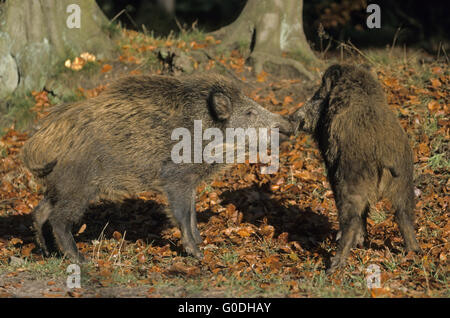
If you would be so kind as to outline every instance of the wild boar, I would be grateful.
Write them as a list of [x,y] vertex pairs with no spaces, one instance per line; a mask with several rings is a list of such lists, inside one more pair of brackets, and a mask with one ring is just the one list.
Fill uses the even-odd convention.
[[200,120],[203,128],[216,128],[223,132],[228,128],[278,128],[282,133],[291,130],[289,122],[279,115],[271,113],[243,94],[236,83],[223,76],[211,74],[200,74],[180,77],[158,76],[138,76],[122,78],[115,82],[99,96],[84,101],[57,106],[40,124],[40,128],[24,145],[22,155],[23,163],[44,186],[44,197],[32,213],[36,238],[44,253],[48,253],[42,230],[43,224],[48,220],[60,250],[74,260],[83,261],[83,257],[77,249],[71,230],[72,225],[80,220],[89,204],[102,200],[119,201],[123,198],[144,191],[155,190],[166,194],[169,203],[168,214],[181,229],[183,246],[187,252],[199,258],[203,255],[197,245],[203,241],[197,227],[195,207],[195,190],[199,183],[211,177],[228,164],[224,163],[175,163],[170,156],[176,141],[171,136],[176,127],[194,131],[194,120]]
[[317,142],[326,165],[328,178],[333,191],[339,214],[340,230],[337,237],[339,242],[336,254],[332,259],[328,272],[332,272],[345,263],[351,248],[363,243],[366,236],[366,219],[370,206],[383,197],[390,200],[395,211],[395,216],[408,251],[419,251],[414,229],[414,213],[413,154],[406,134],[398,122],[394,113],[389,109],[381,86],[367,69],[360,67],[345,65],[333,65],[325,71],[320,87],[309,101],[291,116],[295,128],[311,134]]

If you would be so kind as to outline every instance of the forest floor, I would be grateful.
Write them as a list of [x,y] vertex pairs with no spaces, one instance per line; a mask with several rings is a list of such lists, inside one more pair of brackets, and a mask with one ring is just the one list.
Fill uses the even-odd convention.
[[[28,107],[14,112],[15,124],[3,130],[0,145],[0,297],[450,297],[448,256],[450,245],[449,201],[450,180],[449,120],[450,70],[447,64],[416,50],[374,49],[370,50],[345,50],[344,55],[325,59],[326,63],[343,61],[357,64],[369,63],[385,89],[388,101],[408,135],[415,154],[416,233],[424,254],[405,254],[402,240],[388,201],[381,201],[371,209],[368,221],[368,247],[353,249],[347,267],[331,275],[324,273],[330,257],[336,251],[337,212],[321,158],[316,145],[309,136],[300,133],[280,145],[280,171],[275,175],[260,174],[259,164],[238,164],[197,189],[197,208],[204,258],[200,261],[182,253],[179,230],[170,223],[162,211],[167,202],[164,197],[153,193],[143,193],[120,204],[106,203],[91,208],[74,231],[78,247],[90,260],[81,266],[80,288],[67,288],[69,260],[56,254],[46,258],[41,255],[34,242],[30,213],[42,197],[39,187],[17,157],[28,133],[22,132],[20,114],[28,114]],[[78,70],[62,67],[51,88],[41,92],[34,92],[25,105],[33,104],[30,112],[38,119],[46,115],[51,106],[61,102],[98,96],[111,78],[126,74],[156,74],[186,70],[213,70],[228,74],[241,81],[248,95],[269,110],[282,114],[290,114],[305,102],[320,82],[309,83],[302,79],[283,78],[264,73],[254,76],[238,50],[211,56],[208,50],[217,44],[214,38],[199,34],[185,34],[177,38],[156,39],[131,31],[123,31],[120,57],[114,61],[93,61],[71,60],[71,67]],[[372,275],[368,270],[374,266],[379,269],[380,286],[368,289],[367,281]],[[181,59],[180,64],[171,65],[160,61],[168,52],[175,52]]]

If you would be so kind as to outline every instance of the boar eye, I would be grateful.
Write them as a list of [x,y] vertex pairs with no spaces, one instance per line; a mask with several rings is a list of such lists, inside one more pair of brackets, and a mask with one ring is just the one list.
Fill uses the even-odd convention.
[[246,113],[247,116],[256,116],[258,114],[256,110],[256,109],[251,108],[247,110]]

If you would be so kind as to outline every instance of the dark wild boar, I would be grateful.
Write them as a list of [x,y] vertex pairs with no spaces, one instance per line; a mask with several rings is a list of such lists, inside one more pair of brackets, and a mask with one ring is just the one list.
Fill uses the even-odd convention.
[[83,257],[78,251],[71,233],[72,225],[80,220],[89,204],[104,200],[119,201],[127,196],[150,190],[159,191],[167,195],[169,203],[168,214],[181,229],[183,246],[187,252],[197,257],[203,256],[198,247],[202,240],[197,225],[195,206],[195,189],[200,182],[212,176],[227,164],[216,163],[174,163],[171,158],[171,150],[178,141],[170,139],[174,128],[184,127],[192,132],[195,120],[201,120],[203,128],[217,127],[224,132],[227,127],[236,128],[278,128],[286,131],[290,130],[290,123],[279,115],[271,113],[244,95],[235,83],[221,75],[195,75],[180,77],[156,76],[139,76],[120,79],[114,83],[98,97],[75,103],[58,106],[41,122],[40,128],[24,145],[22,159],[28,169],[38,178],[45,188],[44,197],[32,213],[36,238],[44,253],[48,253],[42,230],[43,225],[48,219],[59,249],[72,259],[82,261]]
[[394,113],[389,109],[381,86],[373,76],[364,68],[347,65],[333,65],[327,69],[323,77],[321,86],[307,103],[292,115],[291,119],[296,128],[313,135],[318,144],[327,169],[329,179],[334,195],[339,214],[340,230],[337,237],[339,241],[337,254],[332,258],[328,273],[345,264],[351,248],[358,244],[362,244],[366,236],[366,219],[370,206],[383,197],[390,200],[395,211],[395,216],[405,243],[407,251],[419,251],[419,246],[416,240],[414,228],[414,213],[413,154],[406,134],[398,122]]

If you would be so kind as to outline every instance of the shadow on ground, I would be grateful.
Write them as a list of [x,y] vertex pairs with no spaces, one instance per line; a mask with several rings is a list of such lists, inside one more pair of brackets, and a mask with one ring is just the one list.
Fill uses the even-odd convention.
[[[289,241],[298,241],[305,250],[317,252],[326,256],[329,254],[318,246],[327,238],[334,234],[331,228],[331,224],[326,216],[313,211],[308,207],[304,209],[300,209],[296,206],[286,206],[279,201],[271,197],[271,191],[268,185],[260,186],[254,185],[250,187],[234,191],[229,191],[223,192],[220,196],[222,200],[221,204],[225,206],[231,203],[240,211],[243,213],[243,222],[247,222],[253,224],[258,227],[267,219],[267,224],[272,225],[275,230],[274,237],[278,237],[281,233],[287,232]],[[204,218],[208,213],[199,213],[199,221],[206,221]]]
[[[265,186],[259,187],[255,186],[234,191],[223,192],[220,196],[223,207],[232,204],[243,213],[243,222],[247,222],[259,227],[267,218],[267,224],[272,225],[275,230],[274,237],[278,237],[281,233],[287,232],[289,241],[298,241],[305,250],[318,253],[327,258],[329,254],[319,246],[326,239],[334,235],[330,222],[326,216],[313,211],[308,207],[302,210],[295,206],[286,207],[277,200],[270,197],[271,190]],[[165,206],[152,200],[128,199],[121,203],[103,203],[89,208],[80,223],[72,228],[76,242],[84,242],[89,244],[94,240],[98,240],[101,234],[107,239],[111,238],[116,231],[122,234],[126,232],[125,239],[131,241],[142,240],[155,246],[162,246],[170,244],[172,249],[181,252],[180,248],[173,242],[162,237],[163,232],[173,226],[164,212]],[[11,215],[0,218],[0,238],[8,240],[14,237],[20,238],[24,244],[34,242],[31,215]],[[198,214],[198,221],[203,229],[208,226],[208,222],[211,216],[218,214],[207,210]],[[51,250],[56,251],[53,240],[49,234],[50,229],[48,225],[44,228]],[[87,224],[83,233],[77,234],[82,224]]]

